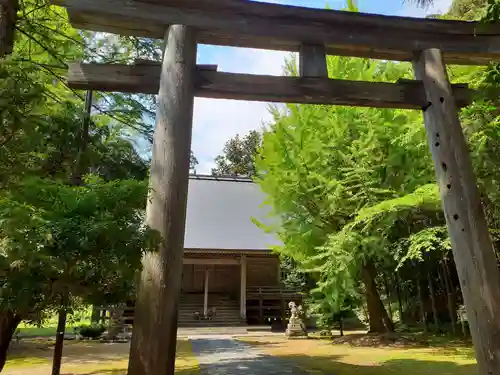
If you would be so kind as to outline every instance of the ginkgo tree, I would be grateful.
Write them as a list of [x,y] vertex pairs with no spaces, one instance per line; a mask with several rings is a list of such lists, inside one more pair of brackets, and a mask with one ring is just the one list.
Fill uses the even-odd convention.
[[[346,301],[356,301],[358,296],[364,296],[372,331],[392,330],[392,301],[398,299],[399,322],[407,316],[422,323],[425,330],[431,320],[438,329],[441,321],[451,322],[454,330],[457,306],[463,303],[440,202],[421,115],[418,111],[303,105],[287,105],[272,109],[274,118],[264,136],[257,163],[258,182],[269,197],[269,203],[282,220],[282,226],[276,229],[284,244],[278,251],[288,256],[317,278],[317,287],[312,293],[320,310],[342,311]],[[465,132],[468,138],[492,236],[499,232],[498,166],[498,103],[494,96],[486,93],[498,93],[499,80],[496,68],[452,67],[448,71],[453,80],[468,83],[482,93],[461,114]],[[339,57],[328,57],[328,66],[330,78],[372,81],[395,81],[400,78],[413,78],[410,64]],[[298,75],[293,59],[287,66],[287,74]],[[460,17],[456,3],[453,13],[442,17]],[[467,6],[468,12],[481,12]]]
[[[282,251],[309,268],[319,270],[319,289],[335,290],[336,303],[342,306],[343,300],[360,287],[356,280],[363,279],[363,289],[368,302],[371,330],[376,331],[392,330],[392,324],[381,302],[379,289],[376,283],[377,265],[384,257],[383,251],[370,236],[361,241],[344,238],[346,246],[337,246],[344,229],[354,220],[359,210],[387,199],[393,199],[412,192],[420,186],[433,181],[432,165],[419,113],[399,110],[305,105],[287,105],[285,109],[274,109],[274,121],[264,136],[257,164],[260,173],[258,180],[263,190],[269,194],[274,211],[284,219],[280,235],[284,243]],[[410,65],[341,57],[329,57],[328,66],[330,78],[375,81],[394,81],[398,78],[410,78],[411,70]],[[292,60],[288,65],[287,74],[297,74]]]

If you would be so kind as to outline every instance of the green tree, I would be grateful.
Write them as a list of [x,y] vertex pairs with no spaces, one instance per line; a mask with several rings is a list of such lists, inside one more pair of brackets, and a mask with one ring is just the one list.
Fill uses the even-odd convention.
[[2,280],[0,287],[0,315],[11,317],[11,324],[2,325],[2,330],[10,329],[7,335],[2,337],[0,345],[0,369],[5,361],[5,352],[8,342],[20,319],[36,319],[47,309],[71,308],[73,299],[77,297],[87,303],[114,303],[126,301],[133,290],[136,273],[140,268],[142,252],[152,248],[154,236],[144,227],[142,214],[146,200],[147,186],[145,182],[132,180],[107,182],[94,178],[87,180],[85,186],[76,187],[46,179],[35,178],[25,180],[16,188],[0,198],[0,273]]
[[[382,331],[392,328],[387,314],[380,301],[380,287],[377,283],[377,273],[390,254],[376,237],[361,238],[352,236],[339,242],[344,228],[351,223],[359,210],[385,200],[403,196],[434,180],[432,165],[420,114],[416,112],[396,110],[299,105],[288,105],[285,111],[274,110],[275,120],[270,130],[264,134],[263,146],[257,163],[261,188],[269,194],[275,213],[282,217],[283,227],[280,233],[284,245],[281,251],[312,271],[319,271],[318,290],[330,298],[340,307],[344,299],[362,291],[367,298],[372,331]],[[339,57],[327,60],[331,78],[391,81],[411,75],[410,65]],[[296,74],[295,66],[289,63],[287,74]]]
[[[83,59],[107,58],[83,47],[89,35],[72,29],[61,9],[49,6],[45,1],[24,0],[20,4],[15,46],[12,55],[0,63],[0,89],[2,94],[0,102],[0,156],[2,163],[0,170],[0,329],[0,368],[5,360],[5,355],[12,333],[21,319],[42,322],[45,312],[70,309],[76,301],[104,303],[125,299],[129,294],[142,249],[146,246],[147,231],[141,224],[140,214],[146,198],[148,163],[139,156],[130,139],[138,135],[148,137],[151,122],[142,122],[147,109],[139,97],[96,94],[92,103],[93,117],[84,127],[86,115],[81,94],[67,88],[62,77],[65,67],[64,61]],[[69,186],[78,164],[84,167],[77,174],[91,173],[105,180],[101,182],[93,181],[80,188]],[[92,249],[97,254],[109,251],[109,258],[93,258],[94,265],[86,255]],[[120,49],[121,57],[128,58],[132,49]],[[112,229],[111,221],[121,225],[122,233]],[[119,183],[112,180],[132,178],[141,180]],[[90,290],[85,278],[91,278],[94,290]],[[71,260],[79,272],[67,267]],[[12,225],[17,225],[18,234],[26,237],[17,237]],[[103,45],[109,45],[112,38],[104,38]],[[105,290],[99,290],[96,285],[105,286]],[[36,184],[31,180],[37,175]]]
[[[372,330],[381,331],[391,327],[380,300],[385,299],[390,309],[392,292],[396,291],[399,302],[400,319],[403,319],[402,293],[406,300],[406,309],[419,308],[419,319],[427,330],[429,314],[439,326],[436,297],[439,293],[447,295],[449,318],[454,323],[455,305],[462,300],[453,292],[458,284],[444,222],[421,117],[417,112],[354,108],[288,105],[285,111],[274,110],[275,121],[270,131],[265,133],[258,165],[260,185],[269,194],[271,203],[284,224],[280,231],[284,246],[280,251],[299,263],[300,267],[318,275],[318,288],[312,292],[320,309],[338,311],[359,294],[365,294]],[[498,141],[496,125],[497,111],[496,95],[482,96],[462,112],[462,119],[470,144],[492,234],[498,233],[498,194],[496,170]],[[386,81],[393,82],[399,78],[412,78],[410,65],[346,58],[329,58],[329,73],[332,78]],[[499,82],[496,68],[454,67],[449,69],[453,79],[462,82],[472,82],[474,87],[490,88],[494,94]],[[457,0],[446,18],[477,18],[484,9],[481,2]],[[295,66],[290,63],[286,73],[296,75]]]
[[215,158],[216,168],[212,169],[212,175],[225,176],[241,176],[250,177],[255,175],[255,156],[261,143],[261,133],[252,129],[246,136],[242,137],[238,135],[226,142],[222,155],[220,155]]

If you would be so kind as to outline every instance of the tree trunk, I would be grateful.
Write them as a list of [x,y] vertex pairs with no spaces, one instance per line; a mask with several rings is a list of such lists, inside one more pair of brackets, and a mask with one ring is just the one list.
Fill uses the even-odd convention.
[[430,272],[429,270],[427,274],[429,287],[431,301],[433,316],[434,323],[436,327],[436,328],[439,332],[439,321],[436,306],[436,298],[435,291],[433,283]]
[[1,373],[6,362],[7,358],[7,352],[11,341],[16,330],[18,326],[22,320],[20,316],[14,313],[10,310],[1,310],[0,313],[0,373]]
[[443,271],[444,275],[443,275],[445,286],[447,298],[447,305],[449,317],[451,322],[452,330],[453,334],[456,334],[456,317],[455,300],[454,293],[452,292],[450,284],[449,271],[446,261],[447,260],[443,260]]
[[146,253],[143,258],[143,268],[137,296],[128,375],[174,375],[177,331],[178,307],[181,284],[190,157],[197,46],[195,31],[187,26],[174,25],[169,28],[165,36],[167,43],[162,63],[150,177],[151,188],[146,211],[146,222],[152,230],[157,230],[161,238],[158,251]]
[[19,7],[19,0],[6,0],[5,4],[0,6],[0,58],[4,58],[5,56],[9,55],[13,52],[14,42],[15,28],[17,21],[17,14]]
[[433,160],[442,203],[455,262],[465,306],[467,310],[471,333],[480,375],[500,375],[500,288],[500,272],[481,201],[467,141],[459,118],[459,114],[453,94],[442,52],[434,47],[416,53],[414,62],[415,78],[423,83],[427,104],[423,110],[426,132]]
[[425,303],[422,288],[422,282],[419,278],[419,280],[417,280],[417,289],[419,302],[420,320],[421,323],[424,331],[426,333],[428,332],[428,328],[425,310]]
[[365,287],[369,320],[370,324],[370,332],[375,332],[379,333],[392,332],[394,329],[392,321],[389,318],[386,310],[381,300],[375,280],[376,272],[375,267],[372,262],[367,262],[362,268],[362,277]]
[[340,336],[343,337],[344,335],[344,329],[343,318],[344,317],[340,316],[339,323],[340,332]]
[[65,308],[61,308],[59,312],[55,344],[53,358],[52,375],[60,375],[64,342],[65,330],[66,328],[67,312]]
[[402,302],[401,293],[400,280],[398,275],[396,271],[395,275],[396,279],[396,292],[398,301],[398,305],[400,316],[400,322],[401,324],[405,324],[403,307]]
[[71,180],[72,185],[77,186],[82,185],[83,181],[82,179],[84,174],[87,170],[86,165],[86,154],[88,146],[89,138],[89,132],[91,120],[91,113],[92,107],[93,93],[90,89],[86,94],[85,103],[85,112],[81,131],[79,135],[78,150],[77,158],[76,159]]
[[91,323],[100,323],[101,315],[101,310],[98,306],[94,305],[92,307],[91,319]]
[[391,296],[388,279],[385,273],[383,275],[385,291],[386,293],[387,304],[388,314],[391,320],[392,322],[393,320],[393,315],[391,303]]

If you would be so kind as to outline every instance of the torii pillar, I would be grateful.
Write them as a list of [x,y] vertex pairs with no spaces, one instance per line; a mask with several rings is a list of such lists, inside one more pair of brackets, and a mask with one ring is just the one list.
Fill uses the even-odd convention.
[[490,236],[466,140],[462,129],[442,53],[439,49],[428,49],[415,54],[414,67],[416,78],[422,81],[428,104],[424,111],[424,122],[436,172],[436,179],[440,189],[441,200],[466,308],[480,374],[487,375],[500,375],[500,278],[495,251]]
[[138,289],[128,375],[174,375],[178,313],[178,303],[181,286],[185,226],[193,113],[197,47],[195,30],[182,25],[171,25],[165,36],[166,47],[164,51],[157,105],[156,120],[150,176],[150,191],[146,213],[146,223],[161,234],[161,241],[157,252],[149,252],[144,255],[142,264],[143,268]]

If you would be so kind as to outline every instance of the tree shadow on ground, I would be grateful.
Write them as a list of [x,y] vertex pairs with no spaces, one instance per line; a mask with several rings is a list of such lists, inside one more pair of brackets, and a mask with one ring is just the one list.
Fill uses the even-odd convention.
[[414,375],[419,375],[423,374],[430,375],[476,375],[477,370],[477,366],[473,364],[458,364],[454,362],[436,361],[430,361],[415,359],[391,359],[378,363],[359,365],[343,362],[339,356],[311,356],[305,355],[282,355],[278,358],[296,363],[300,367],[322,375],[386,375],[391,374]]
[[[81,373],[83,372],[73,373],[64,372],[60,375],[127,375],[127,370],[118,368],[117,369],[113,369],[97,370],[89,372]],[[175,374],[178,375],[198,375],[200,370],[185,369],[176,369]]]
[[192,340],[192,345],[194,352],[196,352],[201,372],[205,374],[232,375],[238,374],[247,375],[269,375],[273,374],[280,375],[309,375],[310,373],[301,368],[295,363],[263,352],[245,342],[235,341],[231,339],[217,339],[209,341],[203,340]]
[[[128,365],[129,353],[129,344],[125,343],[78,342],[72,341],[66,343],[63,351],[62,370],[62,375],[117,375],[126,374]],[[53,343],[38,340],[31,342],[27,341],[20,345],[15,346],[8,359],[6,370],[11,372],[24,374],[29,370],[33,375],[49,373],[53,354]],[[181,366],[175,372],[183,375],[196,374],[198,372],[190,372],[192,367],[196,362],[192,360],[193,356],[186,345],[186,341],[180,341],[178,348],[178,358]]]
[[[104,343],[88,341],[71,341],[65,343],[63,351],[63,362],[68,361],[75,363],[93,363],[105,361],[118,361],[128,356],[129,350],[129,344],[125,343]],[[13,344],[9,351],[8,360],[7,364],[11,362],[22,365],[33,365],[45,363],[52,360],[54,343],[52,339],[43,341],[39,340],[23,340],[18,344]]]

